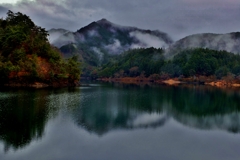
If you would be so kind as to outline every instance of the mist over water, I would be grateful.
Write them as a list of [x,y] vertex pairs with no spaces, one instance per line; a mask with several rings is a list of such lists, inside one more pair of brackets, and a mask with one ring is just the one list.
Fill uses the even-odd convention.
[[236,159],[240,156],[238,151],[240,136],[240,101],[239,103],[240,93],[238,90],[223,90],[215,88],[203,86],[181,86],[177,87],[146,85],[127,85],[115,83],[98,83],[94,84],[90,83],[78,88],[28,90],[12,89],[1,89],[0,94],[0,159],[21,159],[79,159],[130,159],[214,159]]

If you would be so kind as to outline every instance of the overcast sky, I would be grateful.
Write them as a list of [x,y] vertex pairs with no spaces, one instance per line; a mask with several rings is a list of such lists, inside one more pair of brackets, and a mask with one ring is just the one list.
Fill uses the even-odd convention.
[[207,32],[220,33],[225,33],[237,31],[240,31],[240,0],[117,0],[114,1],[110,0],[0,0],[0,16],[3,17],[7,11],[3,8],[9,9],[15,12],[21,12],[26,14],[38,25],[47,29],[54,28],[64,28],[73,31],[81,28],[94,21],[105,18],[114,23],[126,26],[135,26],[144,29],[159,30],[167,33],[175,40],[179,39],[191,34]]

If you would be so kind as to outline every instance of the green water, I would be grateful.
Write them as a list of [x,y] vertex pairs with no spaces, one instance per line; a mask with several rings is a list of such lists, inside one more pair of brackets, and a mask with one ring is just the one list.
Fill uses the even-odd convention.
[[161,159],[168,160],[177,160],[181,159],[188,160],[200,160],[204,159],[209,160],[236,160],[240,158],[240,113],[240,90],[223,90],[215,88],[203,86],[181,86],[177,87],[161,86],[110,84],[108,83],[90,83],[78,88],[50,89],[31,90],[11,89],[0,89],[0,160],[24,160],[28,159],[35,160],[66,160],[70,159],[97,160],[125,160],[129,159],[144,160],[157,160]]

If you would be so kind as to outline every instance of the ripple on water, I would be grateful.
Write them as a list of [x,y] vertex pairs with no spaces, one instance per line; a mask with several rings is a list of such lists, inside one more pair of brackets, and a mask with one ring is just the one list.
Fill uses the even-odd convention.
[[3,99],[7,99],[12,97],[16,95],[17,94],[9,93],[1,93],[0,91],[0,100]]

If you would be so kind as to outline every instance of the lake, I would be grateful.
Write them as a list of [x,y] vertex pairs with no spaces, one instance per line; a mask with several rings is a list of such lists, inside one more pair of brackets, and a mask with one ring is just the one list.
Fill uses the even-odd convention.
[[240,90],[235,90],[231,89],[227,90],[204,86],[192,86],[136,85],[113,83],[87,83],[78,88],[48,89],[1,89],[0,94],[0,160],[76,160],[80,159],[85,160],[186,160],[238,160],[240,156]]

